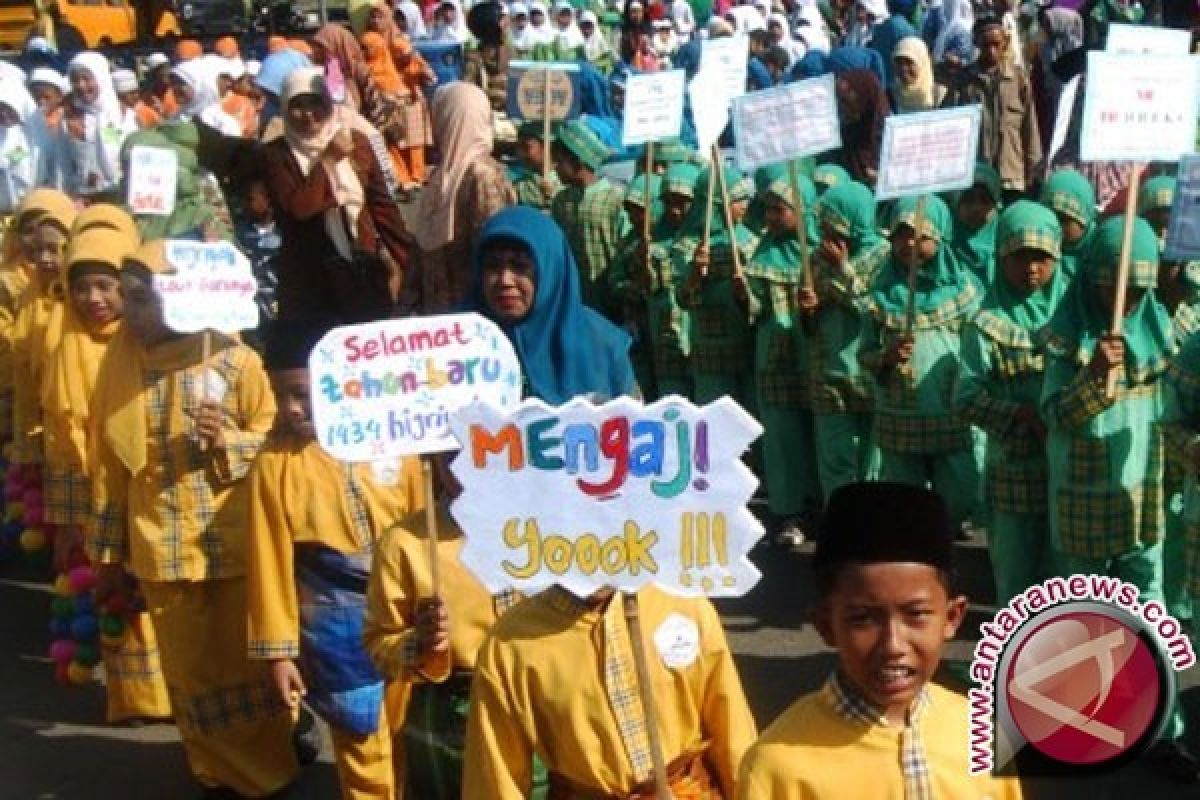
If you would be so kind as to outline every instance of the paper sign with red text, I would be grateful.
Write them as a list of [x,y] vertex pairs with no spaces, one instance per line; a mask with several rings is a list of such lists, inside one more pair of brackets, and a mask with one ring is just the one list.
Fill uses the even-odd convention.
[[606,586],[629,592],[650,584],[682,596],[741,596],[751,589],[761,576],[747,556],[764,531],[746,506],[758,482],[740,458],[762,431],[760,424],[727,396],[701,408],[678,396],[667,396],[648,406],[625,396],[597,406],[581,398],[555,408],[533,398],[508,411],[481,403],[463,409],[452,417],[451,426],[462,447],[451,468],[464,489],[450,509],[466,536],[461,561],[492,592],[508,588],[532,593],[557,584],[582,597]]
[[129,156],[129,169],[127,195],[127,205],[134,215],[169,215],[174,211],[178,172],[178,156],[174,151],[166,148],[139,145],[131,148]]
[[320,446],[341,461],[374,462],[384,458],[449,451],[459,447],[449,428],[451,414],[461,407],[482,400],[501,408],[512,408],[521,400],[522,384],[520,364],[511,343],[500,328],[481,315],[472,313],[385,320],[337,328],[324,336],[309,357],[313,418]]
[[230,333],[257,327],[260,315],[255,300],[258,286],[249,261],[233,244],[226,242],[201,242],[186,240],[170,240],[165,243],[166,259],[173,271],[153,276],[154,288],[162,299],[165,324],[173,331],[188,334],[208,330]]

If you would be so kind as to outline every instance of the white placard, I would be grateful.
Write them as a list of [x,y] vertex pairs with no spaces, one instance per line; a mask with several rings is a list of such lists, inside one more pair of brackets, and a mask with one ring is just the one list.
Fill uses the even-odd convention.
[[974,182],[981,118],[980,106],[965,106],[937,111],[887,116],[885,123],[876,195],[879,200],[969,188]]
[[812,155],[842,147],[834,76],[828,75],[772,89],[745,94],[733,101],[733,116],[739,167],[745,172],[763,166]]
[[130,149],[129,171],[127,187],[127,204],[132,214],[167,216],[174,211],[178,171],[178,154],[172,149],[137,145]]
[[682,126],[685,82],[685,73],[682,69],[670,71],[629,76],[626,84],[623,114],[622,145],[628,147],[678,137]]
[[510,341],[494,323],[479,314],[469,313],[387,320],[337,328],[323,337],[309,356],[313,417],[320,445],[337,459],[352,462],[369,462],[388,457],[450,451],[458,446],[449,429],[451,413],[480,399],[507,409],[520,401],[522,384],[520,364]]
[[730,100],[724,93],[725,88],[717,72],[706,72],[701,68],[688,85],[688,95],[691,103],[692,119],[697,139],[697,153],[706,160],[710,157],[712,146],[718,142],[729,121]]
[[1190,31],[1152,26],[1109,24],[1104,52],[1120,54],[1145,54],[1175,56],[1186,56],[1190,54],[1191,42],[1191,35]]
[[249,260],[233,245],[227,242],[203,242],[180,240],[170,240],[165,243],[165,257],[173,272],[155,275],[153,279],[155,289],[162,299],[164,320],[168,328],[179,333],[196,333],[207,329],[230,333],[257,327],[259,314],[255,300],[257,285]]
[[551,407],[534,398],[507,412],[479,403],[455,414],[451,425],[463,447],[451,466],[464,490],[450,510],[467,536],[460,560],[493,593],[509,587],[530,593],[557,584],[583,597],[607,585],[628,592],[650,584],[681,596],[740,596],[752,588],[761,575],[746,556],[764,530],[746,506],[758,482],[740,458],[763,429],[728,396],[700,408],[679,396],[668,396],[648,406],[624,397],[597,407],[580,398],[560,407]]
[[1197,61],[1190,57],[1132,55],[1089,52],[1084,110],[1081,135],[1081,157],[1083,161],[1144,162],[1173,161],[1195,150],[1197,114]]
[[748,37],[741,35],[703,40],[699,72],[718,75],[724,88],[723,95],[730,100],[745,93],[746,89],[749,58]]
[[1169,222],[1163,256],[1172,260],[1200,260],[1200,155],[1188,155],[1181,158],[1177,179],[1174,201]]

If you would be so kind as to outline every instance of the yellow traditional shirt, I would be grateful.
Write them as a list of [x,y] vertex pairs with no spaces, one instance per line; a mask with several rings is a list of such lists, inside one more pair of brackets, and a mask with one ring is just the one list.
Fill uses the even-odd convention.
[[429,541],[424,512],[412,514],[384,534],[377,547],[368,585],[367,610],[364,638],[367,650],[377,669],[389,678],[420,681],[441,682],[453,672],[474,670],[480,646],[500,615],[512,604],[512,594],[507,593],[494,597],[462,564],[459,557],[464,541],[461,531],[446,511],[439,507],[437,548],[441,597],[447,608],[450,637],[450,658],[419,658],[413,625],[419,601],[433,596]]
[[42,385],[43,373],[56,350],[61,329],[62,303],[61,288],[55,287],[47,297],[38,295],[33,285],[27,287],[18,308],[11,335],[11,356],[13,391],[13,427],[12,460],[19,464],[41,464],[44,460],[42,436],[43,426],[40,389]]
[[[464,767],[464,800],[515,800],[526,797],[530,786],[532,757],[535,753],[549,771],[586,790],[622,796],[651,777],[643,758],[632,756],[630,742],[645,739],[644,715],[630,715],[629,706],[641,710],[634,679],[612,673],[632,668],[632,664],[616,666],[607,657],[608,642],[630,642],[622,597],[616,594],[604,608],[592,608],[557,587],[522,602],[501,618],[480,652],[472,688]],[[732,796],[737,769],[756,731],[717,613],[708,600],[678,598],[649,587],[638,593],[641,636],[646,653],[664,758],[668,764],[687,754],[705,750],[705,760],[725,796]],[[621,678],[624,692],[609,693],[614,678]],[[635,770],[632,758],[644,765]]]
[[299,657],[299,613],[294,567],[294,544],[317,543],[347,555],[369,552],[385,530],[410,512],[424,508],[420,462],[414,458],[402,459],[391,465],[351,464],[337,461],[313,441],[273,435],[261,452],[248,477],[250,497],[247,596],[249,657],[259,659],[293,659]]
[[[765,731],[742,761],[736,796],[740,800],[804,800],[869,797],[873,800],[906,800],[903,764],[904,728],[866,722],[862,717],[846,711],[832,681],[823,688],[800,698]],[[1021,792],[1019,780],[969,775],[969,725],[967,700],[935,684],[926,685],[925,708],[917,723],[924,753],[924,770],[934,797],[961,800],[1019,800]]]
[[[194,581],[223,579],[244,576],[248,512],[245,478],[275,419],[275,401],[258,355],[239,343],[215,348],[207,366],[207,382],[223,413],[225,448],[202,452],[194,435],[193,418],[204,397],[206,378],[196,335],[162,345],[159,349],[172,351],[172,360],[182,360],[177,368],[163,369],[164,355],[152,351],[147,355],[142,388],[146,419],[145,466],[134,476],[118,457],[105,436],[95,436],[92,483],[94,513],[87,535],[88,557],[95,563],[124,563],[140,581]],[[109,357],[102,366],[100,382],[114,360]]]

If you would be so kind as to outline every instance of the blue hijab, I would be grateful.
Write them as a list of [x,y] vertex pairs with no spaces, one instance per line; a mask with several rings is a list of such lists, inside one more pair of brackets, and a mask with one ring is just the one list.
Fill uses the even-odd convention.
[[880,80],[882,86],[888,86],[883,60],[882,56],[875,50],[865,47],[845,46],[834,48],[828,57],[828,69],[836,75],[859,69],[865,69],[874,72]]
[[260,114],[259,125],[260,130],[264,130],[268,122],[281,114],[279,99],[286,79],[295,69],[311,66],[309,58],[302,53],[291,49],[284,49],[268,55],[262,62],[259,73],[254,80],[257,86],[269,93],[265,96],[263,109]]
[[517,206],[502,210],[491,217],[483,226],[475,256],[475,281],[469,307],[492,318],[482,293],[481,272],[483,251],[490,242],[501,239],[517,242],[528,248],[536,265],[536,288],[533,308],[523,320],[509,327],[499,322],[514,345],[527,381],[529,394],[555,406],[581,395],[598,395],[602,400],[635,393],[636,384],[628,354],[630,337],[582,302],[578,268],[563,232],[550,217],[529,207]]

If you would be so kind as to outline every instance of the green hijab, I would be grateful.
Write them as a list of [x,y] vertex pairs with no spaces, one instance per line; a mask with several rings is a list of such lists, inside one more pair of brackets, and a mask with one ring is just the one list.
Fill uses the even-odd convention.
[[663,177],[663,192],[675,194],[691,198],[696,198],[697,180],[701,171],[700,166],[692,163],[680,162],[671,164],[667,169]]
[[[936,311],[943,321],[968,313],[976,305],[981,290],[975,278],[957,259],[950,244],[952,233],[952,215],[944,201],[935,196],[926,196],[919,233],[932,236],[938,241],[938,249],[932,259],[917,269],[915,309],[919,315],[933,315]],[[877,277],[871,293],[871,302],[889,316],[902,320],[907,313],[909,297],[908,268],[897,261],[894,251]],[[915,227],[918,197],[905,197],[897,202],[893,216],[892,231],[903,225]]]
[[1068,286],[1068,280],[1056,265],[1048,284],[1029,294],[1024,294],[1016,290],[1004,276],[1000,263],[1007,256],[1021,249],[1034,249],[1052,256],[1057,260],[1061,257],[1061,227],[1054,213],[1040,204],[1022,199],[1005,210],[999,217],[996,227],[996,278],[983,302],[983,310],[992,312],[1010,321],[1030,334],[1037,332],[1050,320]]
[[1143,215],[1152,210],[1170,209],[1173,204],[1176,185],[1176,177],[1163,175],[1153,178],[1144,184],[1138,195],[1138,214]]
[[[1111,314],[1096,300],[1097,286],[1115,284],[1123,237],[1124,219],[1118,216],[1109,219],[1097,227],[1092,248],[1084,269],[1069,290],[1044,332],[1047,349],[1063,357],[1074,358],[1081,364],[1088,363],[1097,341],[1111,329]],[[1146,291],[1138,305],[1123,321],[1123,335],[1126,345],[1126,369],[1132,383],[1146,383],[1162,371],[1174,349],[1170,315],[1151,291]],[[1157,285],[1158,261],[1158,242],[1153,230],[1147,222],[1139,218],[1135,220],[1130,258],[1129,286],[1150,290]]]
[[[975,168],[974,186],[984,186],[996,207],[996,212],[979,228],[971,230],[954,215],[953,249],[960,261],[971,270],[984,286],[991,286],[995,280],[995,269],[994,254],[997,223],[1002,207],[1002,182],[999,173],[988,164],[978,163]],[[953,202],[957,205],[962,193],[956,193]]]
[[1087,255],[1096,231],[1096,199],[1094,189],[1086,177],[1074,169],[1063,169],[1054,172],[1044,184],[1040,202],[1054,211],[1078,222],[1084,229],[1084,236],[1072,246],[1064,241],[1060,266],[1069,280],[1078,274],[1081,260]]
[[881,239],[876,220],[876,203],[874,195],[868,187],[858,182],[847,179],[847,181],[833,186],[822,196],[817,205],[817,215],[822,225],[830,226],[850,242],[849,258],[853,258],[867,249],[876,245]]
[[[797,179],[804,210],[804,225],[810,249],[819,244],[820,236],[816,215],[817,195],[814,184],[809,178],[798,175]],[[763,194],[777,198],[796,211],[796,200],[795,193],[789,177],[773,181]],[[795,235],[790,235],[784,238],[796,241]]]
[[817,166],[813,174],[813,180],[818,192],[822,194],[833,188],[851,181],[851,176],[844,168],[836,164],[828,163]]
[[[648,197],[650,202],[650,224],[652,229],[658,225],[663,215],[663,208],[661,197],[662,178],[657,175],[649,175],[649,181],[644,173],[635,177],[627,187],[623,202],[642,209],[646,209]],[[637,235],[641,236],[641,231],[636,231]]]
[[[705,214],[708,196],[707,191],[712,166],[706,166],[697,177],[695,184],[695,198],[691,208],[680,229],[679,237],[693,237],[699,240],[703,237],[705,226]],[[733,167],[727,166],[722,170],[731,203],[752,199],[754,190],[754,183]],[[719,182],[714,180],[711,224],[710,229],[711,243],[728,244],[728,230],[725,220],[723,203]],[[744,243],[754,238],[744,225],[738,224],[738,243]]]
[[128,155],[134,146],[144,146],[173,151],[178,160],[175,206],[169,215],[134,215],[143,241],[171,238],[203,238],[205,226],[216,221],[216,216],[203,195],[200,183],[199,165],[194,146],[189,146],[195,137],[194,125],[187,123],[172,123],[153,129],[139,131],[129,135],[123,144],[124,152]]

